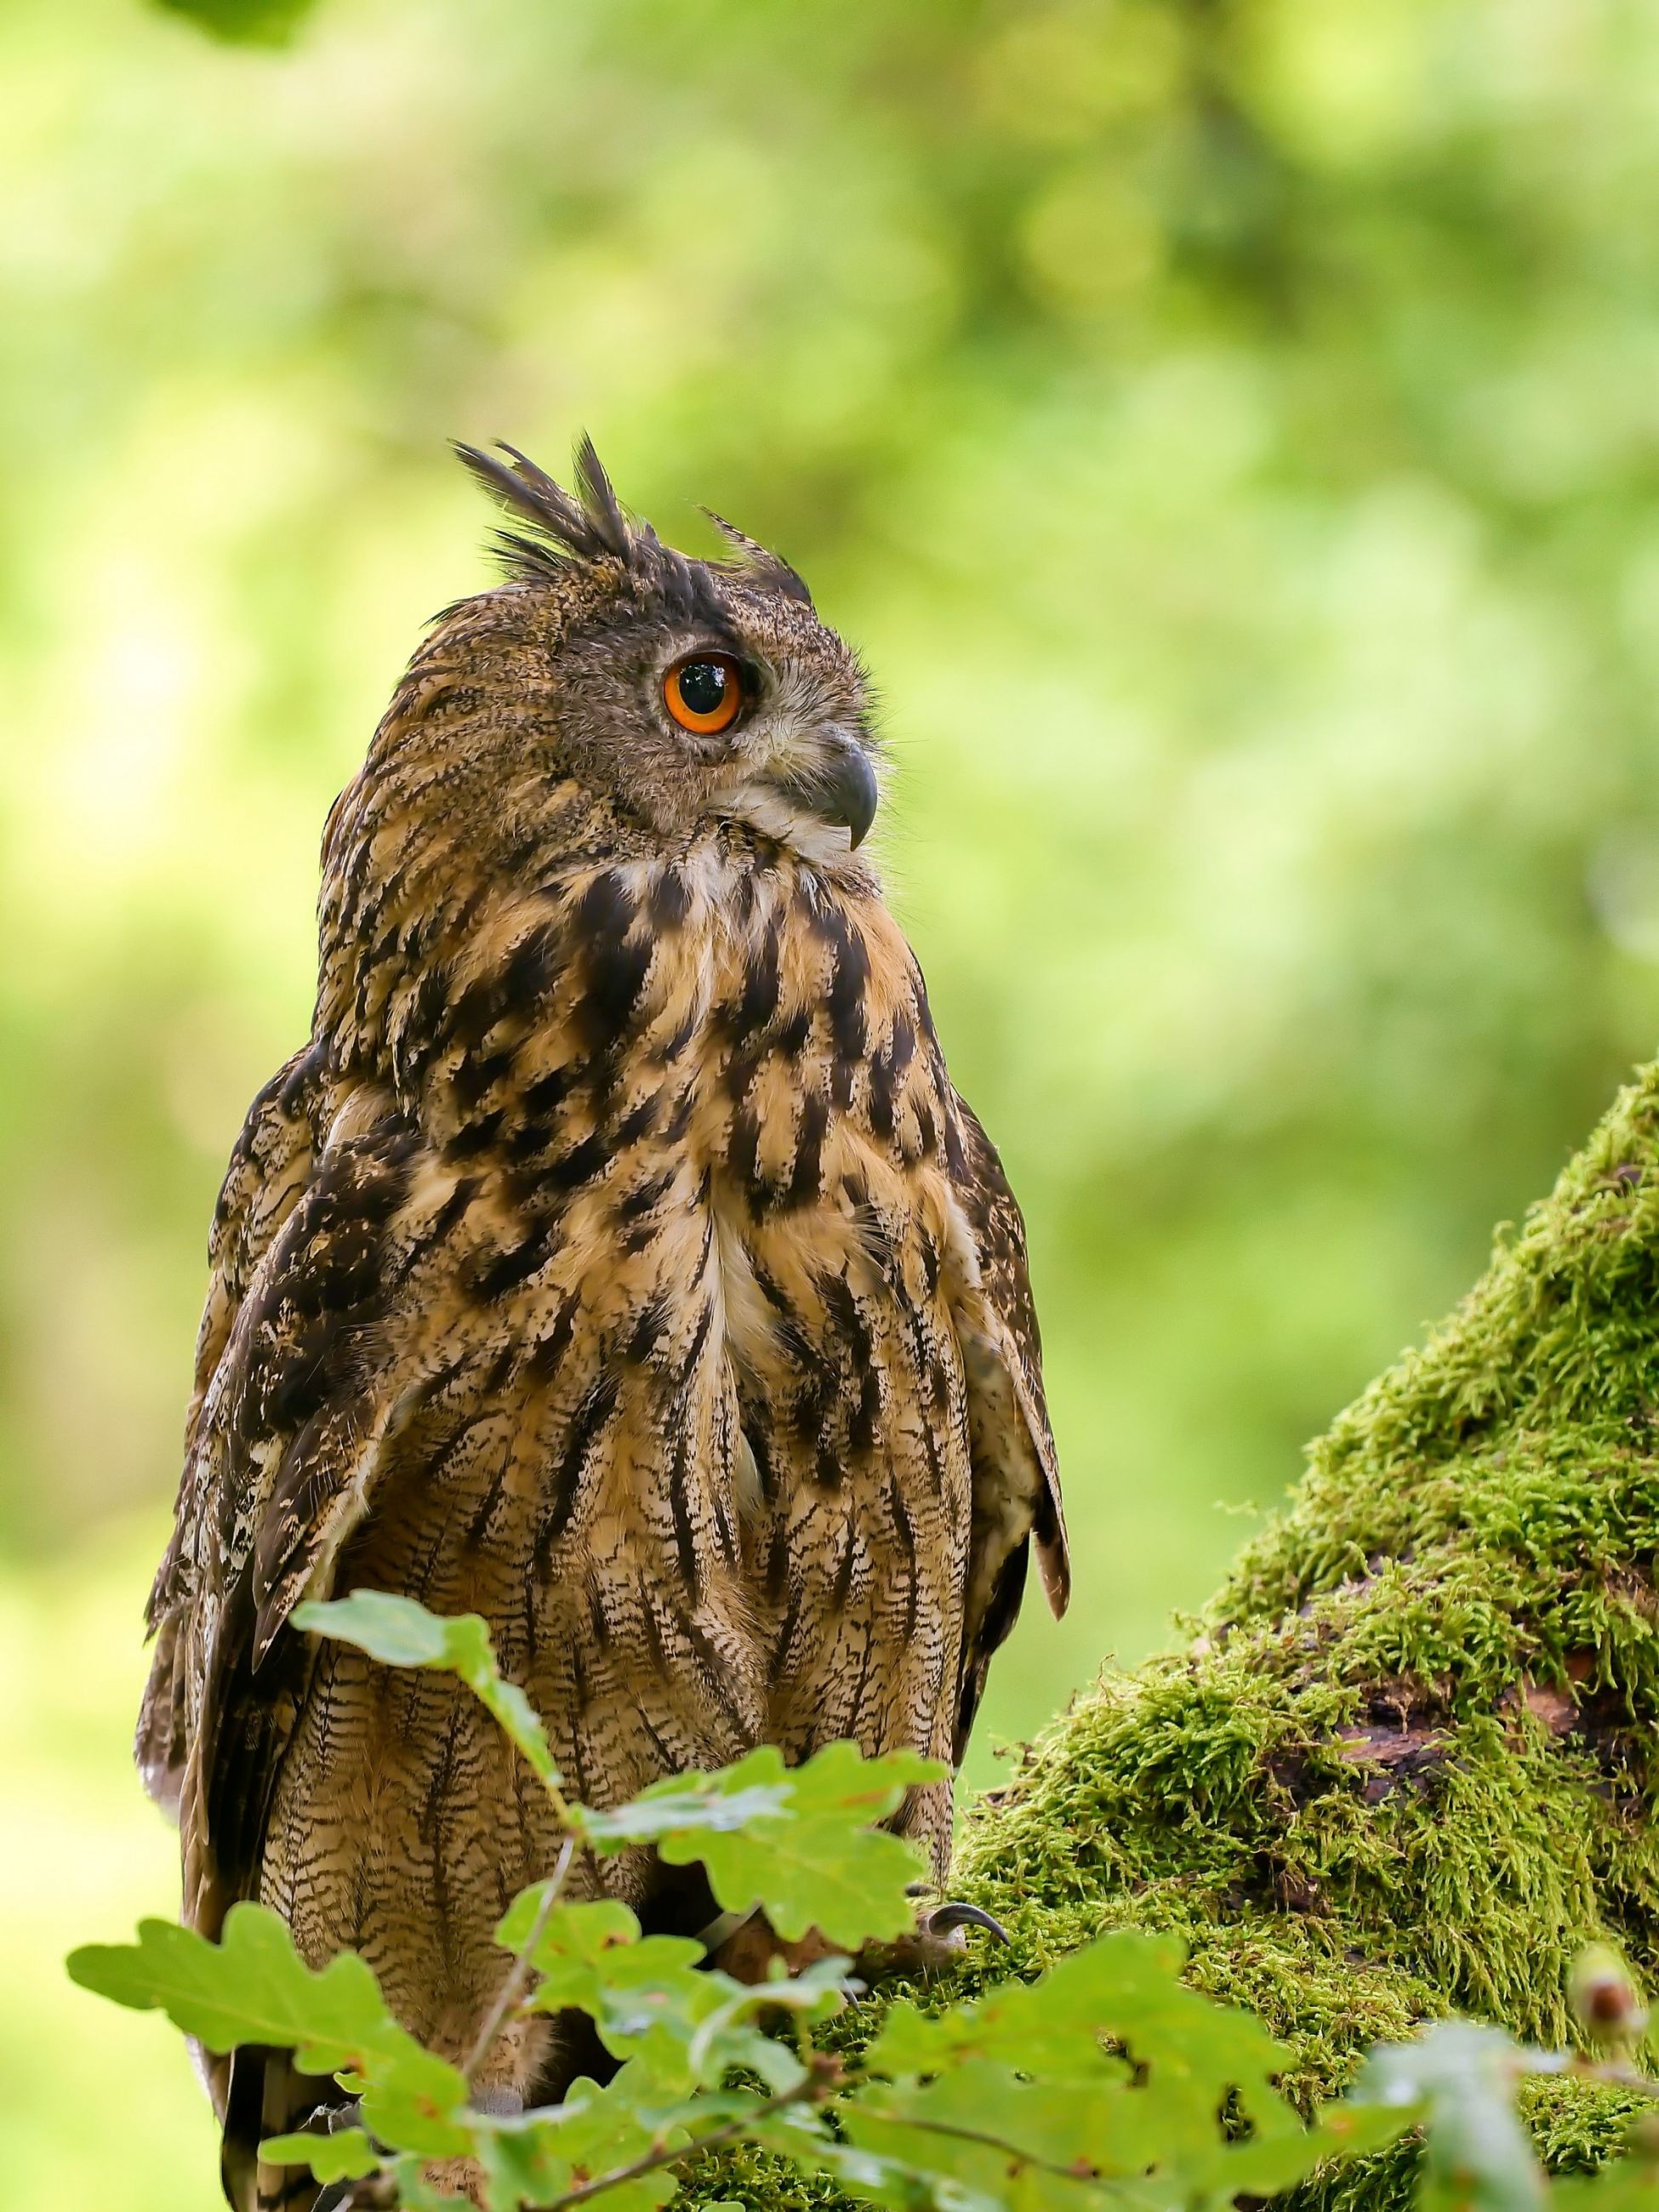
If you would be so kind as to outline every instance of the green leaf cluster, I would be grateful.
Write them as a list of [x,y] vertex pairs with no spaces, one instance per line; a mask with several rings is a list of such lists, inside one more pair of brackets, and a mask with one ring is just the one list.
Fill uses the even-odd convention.
[[[880,1825],[938,1767],[908,1753],[868,1759],[849,1743],[832,1744],[795,1769],[763,1747],[718,1774],[672,1777],[617,1808],[567,1801],[539,1717],[500,1671],[481,1619],[439,1620],[410,1600],[363,1592],[300,1610],[301,1626],[354,1643],[387,1665],[445,1668],[468,1685],[499,1721],[555,1801],[568,1842],[552,1875],[519,1895],[500,1923],[503,1982],[495,2012],[463,2064],[422,2047],[392,2015],[367,1963],[348,1953],[313,1969],[278,1915],[250,1902],[232,1907],[217,1943],[171,1923],[145,1921],[135,1945],[83,1948],[69,1960],[74,1979],[125,2006],[158,2009],[214,2052],[250,2044],[293,2049],[300,2068],[341,2084],[337,2122],[269,2139],[266,2160],[307,2166],[319,2182],[369,2180],[413,2212],[450,2212],[429,2177],[432,2160],[470,2160],[488,2212],[603,2202],[620,2212],[646,2212],[671,2200],[689,2163],[714,2149],[748,2142],[893,2212],[1182,2212],[1283,2192],[1324,2163],[1377,2148],[1417,2124],[1427,2130],[1419,2194],[1425,2212],[1543,2212],[1547,2192],[1565,2199],[1553,2212],[1620,2212],[1659,2198],[1641,2159],[1549,2191],[1514,2109],[1520,2075],[1577,2063],[1521,2050],[1498,2032],[1454,2021],[1376,2055],[1350,2100],[1304,2122],[1278,2086],[1286,2055],[1255,2020],[1184,1986],[1182,1947],[1172,1938],[1121,1929],[1097,1937],[1029,1984],[1008,1983],[971,2002],[896,2001],[856,2062],[815,2045],[812,2034],[862,1994],[855,1954],[902,1935],[915,1913],[918,1855]],[[700,1864],[726,1911],[762,1914],[782,1944],[816,1934],[841,1950],[751,1984],[721,1970],[696,1939],[647,1933],[629,1906],[602,1893],[605,1859],[648,1844],[672,1865]],[[609,2081],[577,2081],[559,2104],[506,2116],[473,2102],[471,2078],[510,2021],[583,2013],[618,2067]]]
[[[1265,2197],[1301,2179],[1323,2157],[1375,2147],[1400,2131],[1392,2116],[1348,2109],[1321,2115],[1310,2130],[1280,2095],[1273,2078],[1285,2055],[1249,2014],[1213,2003],[1182,1985],[1182,1949],[1173,1940],[1122,1930],[1106,1936],[1055,1966],[1036,1985],[1009,1984],[974,2004],[929,2016],[912,2003],[896,2004],[866,2058],[868,2070],[888,2078],[850,2100],[847,2130],[853,2142],[891,2156],[915,2157],[934,2131],[949,2130],[951,2172],[990,2203],[1026,2205],[1097,2203],[1106,2189],[1150,2206],[1229,2202],[1242,2191]],[[1013,2145],[1020,2165],[1018,2180],[1001,2146]],[[998,2113],[993,2147],[983,2116]]]

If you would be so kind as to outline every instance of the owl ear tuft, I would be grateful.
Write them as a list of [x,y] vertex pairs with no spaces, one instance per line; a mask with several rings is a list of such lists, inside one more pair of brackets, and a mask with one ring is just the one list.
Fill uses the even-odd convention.
[[576,450],[575,465],[583,514],[594,533],[616,557],[627,562],[633,552],[634,532],[616,495],[610,478],[599,459],[591,437],[584,434]]
[[759,544],[712,508],[705,507],[701,510],[734,550],[734,557],[719,565],[728,573],[778,592],[811,608],[813,604],[811,590],[797,570],[781,557]]
[[576,478],[580,498],[574,498],[528,457],[502,441],[495,454],[457,441],[453,450],[477,481],[513,514],[530,525],[533,536],[507,530],[497,534],[495,546],[512,575],[528,580],[547,580],[572,562],[613,561],[629,567],[658,542],[648,526],[630,525],[590,439],[584,436],[576,453]]
[[555,580],[574,563],[603,564],[625,571],[635,591],[655,595],[672,613],[719,619],[720,609],[710,599],[713,574],[726,574],[812,607],[811,590],[794,568],[709,508],[704,510],[732,550],[732,558],[704,565],[664,546],[649,524],[628,516],[589,437],[583,436],[575,453],[575,496],[523,453],[502,441],[492,453],[458,441],[453,450],[489,494],[527,529],[497,532],[493,545],[512,580],[532,582]]

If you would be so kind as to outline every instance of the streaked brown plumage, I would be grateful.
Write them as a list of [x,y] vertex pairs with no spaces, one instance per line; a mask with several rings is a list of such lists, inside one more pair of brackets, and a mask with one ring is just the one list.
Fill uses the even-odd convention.
[[[690,562],[623,515],[588,448],[577,503],[526,461],[464,457],[517,515],[506,584],[450,609],[418,652],[325,836],[319,994],[313,1038],[253,1103],[219,1201],[175,1530],[151,1599],[156,1655],[138,1735],[146,1779],[180,1811],[186,1921],[211,1935],[238,1897],[276,1905],[311,1958],[358,1948],[410,2027],[454,2057],[468,2051],[504,1967],[489,1931],[511,1894],[549,1869],[555,1847],[545,1804],[477,1708],[445,1677],[391,1673],[286,1625],[301,1597],[376,1586],[488,1617],[507,1673],[526,1686],[574,1790],[599,1804],[768,1741],[798,1757],[836,1737],[959,1759],[993,1654],[1016,1614],[1032,1534],[1056,1611],[1066,1595],[1064,1536],[1019,1214],[991,1145],[948,1080],[919,969],[854,842],[875,801],[866,683],[792,571],[733,532],[730,563]],[[255,2166],[252,2145],[306,2102],[282,2063],[253,2052],[210,2068],[233,2203],[276,2202],[297,2180]],[[692,736],[665,708],[664,671],[699,652],[740,662],[747,705],[729,732]],[[562,2060],[545,2025],[505,2036],[478,2079],[507,2096],[556,2090]],[[641,1856],[605,1877],[662,1925],[700,1911]],[[946,1869],[950,1790],[916,1791],[897,1819]]]

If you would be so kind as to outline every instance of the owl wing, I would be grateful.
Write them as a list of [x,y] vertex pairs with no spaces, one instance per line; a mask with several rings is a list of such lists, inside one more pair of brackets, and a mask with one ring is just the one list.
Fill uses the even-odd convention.
[[138,1721],[136,1756],[148,1790],[158,1802],[176,1808],[187,1753],[190,1722],[185,1625],[201,1581],[209,1456],[201,1448],[204,1407],[230,1334],[261,1262],[311,1182],[315,1146],[313,1121],[319,1066],[319,1049],[312,1044],[293,1056],[254,1098],[232,1152],[216,1208],[209,1241],[209,1289],[197,1340],[192,1393],[185,1421],[185,1458],[172,1532],[145,1608],[147,1625],[156,1647]]
[[386,1093],[349,1093],[324,1140],[300,1137],[301,1100],[268,1095],[254,1109],[232,1168],[206,1318],[175,1531],[152,1601],[157,1651],[140,1731],[140,1755],[156,1795],[177,1794],[184,1845],[185,1918],[211,1933],[229,1901],[256,1890],[271,1792],[313,1659],[310,1642],[280,1632],[307,1588],[325,1589],[333,1557],[369,1509],[392,1438],[447,1381],[475,1382],[473,1343],[464,1328],[453,1355],[443,1350],[443,1318],[454,1316],[453,1271],[464,1256],[445,1244],[474,1195],[472,1179],[441,1166]]
[[952,1306],[967,1386],[973,1504],[954,1757],[960,1762],[981,1698],[991,1658],[1014,1626],[1023,1594],[1032,1535],[1049,1607],[1058,1619],[1070,1599],[1070,1567],[1057,1462],[1043,1389],[1039,1334],[1030,1285],[1024,1221],[995,1149],[970,1109],[952,1091],[959,1146],[951,1147],[949,1164],[966,1250]]

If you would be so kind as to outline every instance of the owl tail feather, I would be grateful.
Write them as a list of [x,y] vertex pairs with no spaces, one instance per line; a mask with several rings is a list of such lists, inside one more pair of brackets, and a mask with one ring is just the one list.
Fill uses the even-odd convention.
[[274,2166],[258,2159],[258,2145],[264,2139],[303,2127],[321,2107],[346,2101],[335,2080],[299,2072],[289,2051],[248,2045],[235,2051],[230,2060],[222,2131],[221,2169],[225,2197],[234,2212],[332,2212],[343,2196],[338,2187],[320,2185],[302,2166]]

